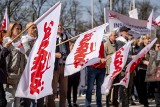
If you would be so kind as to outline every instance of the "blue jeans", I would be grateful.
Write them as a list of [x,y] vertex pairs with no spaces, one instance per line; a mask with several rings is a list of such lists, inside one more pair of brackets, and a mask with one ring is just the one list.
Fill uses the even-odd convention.
[[92,91],[94,86],[95,79],[96,81],[96,101],[97,107],[102,107],[102,101],[101,103],[102,99],[101,90],[101,86],[104,80],[105,74],[106,69],[105,68],[101,69],[97,68],[87,67],[87,84],[86,99],[86,107],[89,106],[91,106],[92,95]]

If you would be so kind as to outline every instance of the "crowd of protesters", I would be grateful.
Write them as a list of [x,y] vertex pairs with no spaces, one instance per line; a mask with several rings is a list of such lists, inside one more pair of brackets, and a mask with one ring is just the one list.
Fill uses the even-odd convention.
[[[25,67],[26,62],[30,52],[38,36],[38,31],[36,25],[31,22],[26,25],[26,27],[32,26],[27,30],[27,35],[22,36],[15,40],[16,41],[11,42],[22,30],[22,25],[18,22],[11,22],[7,31],[3,30],[0,31],[0,107],[44,107],[44,105],[47,107],[56,107],[55,100],[57,97],[57,89],[59,86],[59,97],[60,95],[59,103],[59,107],[66,107],[68,102],[68,107],[78,107],[77,100],[78,88],[80,80],[81,73],[79,72],[67,77],[64,76],[65,61],[68,55],[72,49],[74,44],[74,41],[67,42],[56,47],[55,60],[55,65],[53,78],[52,82],[53,94],[46,97],[38,100],[36,106],[34,100],[25,98],[21,98],[15,97],[15,94],[18,83]],[[92,94],[94,87],[96,81],[96,103],[97,107],[102,107],[102,101],[101,86],[103,82],[105,77],[109,74],[110,70],[110,66],[111,60],[109,57],[129,41],[134,40],[131,47],[128,57],[126,66],[146,45],[148,45],[151,41],[151,37],[148,35],[143,35],[138,38],[134,39],[133,35],[129,33],[129,28],[124,26],[119,29],[119,32],[111,31],[107,39],[101,43],[99,54],[99,58],[101,58],[100,63],[99,63],[86,67],[86,72],[87,78],[86,85],[87,87],[86,92],[85,107],[91,107],[92,99]],[[155,99],[156,107],[160,107],[160,82],[145,82],[147,67],[149,64],[150,53],[148,52],[145,56],[141,62],[131,74],[128,89],[123,86],[113,86],[109,95],[106,96],[106,107],[110,107],[111,105],[115,107],[129,107],[129,105],[136,105],[133,99],[133,94],[136,100],[145,107],[149,107],[149,102],[147,101],[151,98]],[[56,45],[68,39],[67,35],[63,34],[62,26],[62,22],[58,26]],[[125,73],[125,67],[119,75],[115,78],[114,83],[118,82],[124,77]],[[152,49],[154,51],[160,51],[160,41],[157,41]],[[19,45],[20,42],[23,47],[23,51],[16,48],[17,43]],[[6,99],[5,91],[6,92],[10,93],[10,100]],[[73,96],[73,104],[71,101],[71,96]]]

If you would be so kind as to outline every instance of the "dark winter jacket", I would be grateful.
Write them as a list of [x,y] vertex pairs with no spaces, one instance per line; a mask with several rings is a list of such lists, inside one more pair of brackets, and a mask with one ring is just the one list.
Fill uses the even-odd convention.
[[[63,56],[67,57],[69,54],[70,53],[69,42],[68,42],[64,43],[64,44],[66,52],[66,55],[65,55],[61,52],[60,51],[59,46],[56,46],[56,54],[58,52],[62,54],[62,57],[65,57]],[[57,57],[55,60],[55,66],[54,70],[57,70],[58,69],[59,59]],[[68,39],[67,35],[66,35],[62,33],[61,36],[61,41],[62,39],[61,43],[62,42]],[[59,41],[57,37],[56,44],[56,45],[60,43],[57,42]],[[65,59],[66,59],[67,58],[65,58]]]
[[10,52],[7,48],[0,46],[0,82],[2,83],[6,83],[7,79],[7,75],[6,64],[6,58],[7,56]]

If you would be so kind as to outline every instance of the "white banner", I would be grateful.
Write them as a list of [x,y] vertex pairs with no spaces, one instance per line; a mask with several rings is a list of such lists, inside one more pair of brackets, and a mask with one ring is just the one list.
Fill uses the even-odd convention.
[[138,12],[136,7],[135,9],[134,9],[130,11],[129,12],[129,17],[136,19],[138,19]]
[[7,8],[6,8],[3,20],[2,19],[2,24],[0,30],[7,30],[9,25],[9,21]]
[[112,61],[110,65],[110,73],[105,79],[101,87],[101,90],[102,94],[108,95],[110,90],[112,86],[113,81],[116,77],[122,70],[126,63],[128,57],[128,53],[130,49],[131,45],[131,43],[134,41],[129,41],[131,42],[127,42],[124,46],[114,53],[111,57]]
[[150,31],[152,27],[153,17],[153,9],[152,11],[149,17],[148,18],[147,27]]
[[128,86],[130,78],[130,73],[132,73],[137,66],[141,61],[145,55],[151,48],[154,44],[156,42],[157,38],[155,38],[152,42],[142,49],[135,57],[128,65],[125,72],[125,77],[119,82],[121,83],[117,83],[113,85],[122,85],[126,87],[127,89],[128,87]]
[[108,26],[108,23],[102,25],[92,29],[88,31],[81,34],[80,35],[80,36],[76,41],[72,51],[71,52],[68,56],[66,60],[65,67],[64,75],[66,76],[71,75],[81,70],[87,66],[94,64],[100,61],[99,57],[98,59],[99,53],[99,51],[102,40],[106,26]]
[[147,28],[147,21],[143,20],[134,19],[124,15],[118,13],[113,11],[110,11],[106,9],[105,12],[106,12],[105,14],[107,19],[106,20],[108,23],[109,21],[109,27],[110,31],[111,31],[116,28],[121,28],[119,27],[125,26],[131,29],[131,31],[132,31],[140,35],[143,34],[148,34],[150,33],[148,29]]
[[59,2],[56,4],[47,11],[44,15],[34,22],[37,26],[38,30],[38,38],[34,45],[27,61],[27,63],[24,71],[21,77],[16,93],[15,97],[21,97],[33,99],[37,100],[38,99],[45,96],[52,94],[52,83],[54,67],[55,58],[56,38],[58,27],[60,15],[61,5],[61,3]]
[[158,16],[155,20],[158,26],[160,26],[160,16]]

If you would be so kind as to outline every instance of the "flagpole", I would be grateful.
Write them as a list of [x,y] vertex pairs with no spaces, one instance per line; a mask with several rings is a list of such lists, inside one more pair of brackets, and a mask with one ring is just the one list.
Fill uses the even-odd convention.
[[110,0],[110,10],[112,10],[112,0]]
[[135,9],[135,0],[133,0],[133,9]]
[[57,46],[58,46],[65,43],[70,41],[80,36],[81,35],[76,35],[78,36],[75,36],[62,42],[56,45]]
[[25,29],[21,32],[19,33],[21,34],[19,34],[14,38],[11,40],[11,43],[21,36],[24,32],[28,30],[33,24],[30,25],[30,26]]

